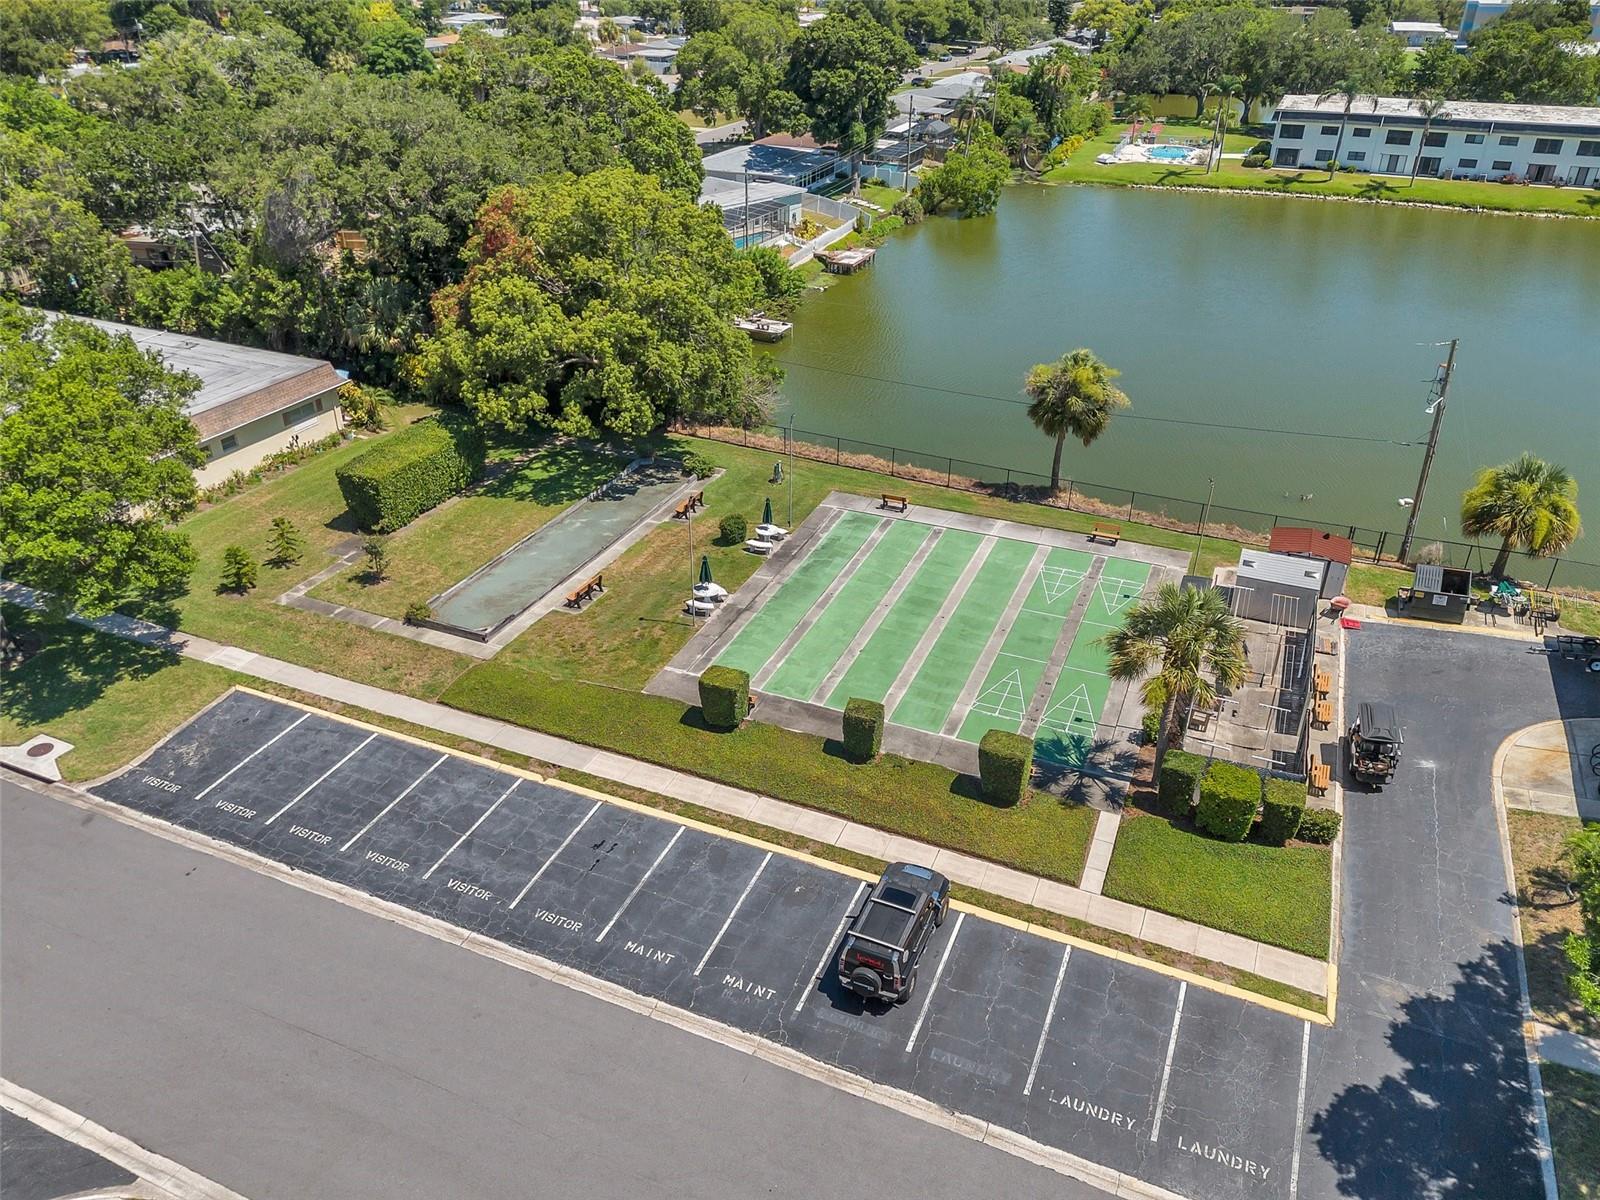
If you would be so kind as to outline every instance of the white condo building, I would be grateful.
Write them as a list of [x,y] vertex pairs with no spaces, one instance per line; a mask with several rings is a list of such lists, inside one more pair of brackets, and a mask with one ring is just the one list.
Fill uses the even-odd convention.
[[1346,112],[1344,96],[1287,95],[1280,102],[1275,113],[1271,163],[1276,167],[1325,168],[1333,161],[1372,173],[1410,176],[1414,165],[1419,176],[1494,180],[1510,176],[1536,183],[1560,183],[1583,187],[1600,186],[1600,107],[1526,105],[1449,101],[1430,121],[1416,99],[1362,96]]

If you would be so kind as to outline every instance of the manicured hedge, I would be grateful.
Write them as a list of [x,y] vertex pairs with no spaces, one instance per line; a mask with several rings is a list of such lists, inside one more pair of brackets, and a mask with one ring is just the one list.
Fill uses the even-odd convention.
[[487,455],[483,436],[476,426],[467,421],[429,418],[394,433],[338,469],[335,474],[350,513],[361,530],[391,533],[471,484],[481,472]]
[[1200,796],[1196,817],[1197,825],[1225,841],[1243,841],[1251,829],[1262,793],[1261,779],[1257,772],[1241,765],[1215,760],[1200,783]]
[[1331,844],[1338,835],[1342,822],[1340,814],[1334,810],[1319,808],[1307,808],[1304,813],[1296,835],[1302,841],[1320,844]]
[[847,756],[856,762],[869,762],[877,758],[881,751],[885,712],[883,704],[868,699],[850,698],[845,706],[843,718],[843,742]]
[[729,730],[737,728],[747,717],[749,709],[749,674],[743,670],[721,666],[712,666],[699,677],[699,691],[703,716],[707,725],[714,729]]
[[1003,805],[1020,804],[1026,799],[1030,784],[1034,744],[1032,739],[1005,730],[990,730],[981,737],[979,748],[980,780],[984,795],[992,803]]
[[1158,799],[1161,812],[1168,817],[1183,818],[1190,816],[1195,801],[1196,789],[1207,768],[1207,760],[1201,756],[1179,750],[1169,750],[1163,759],[1158,784]]
[[1283,845],[1296,835],[1304,815],[1307,798],[1306,783],[1270,777],[1265,780],[1261,826],[1261,838],[1276,845]]

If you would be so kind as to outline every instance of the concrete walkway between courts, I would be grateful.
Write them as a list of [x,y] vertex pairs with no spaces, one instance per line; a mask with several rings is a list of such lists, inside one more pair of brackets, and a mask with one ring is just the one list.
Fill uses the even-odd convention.
[[[1327,997],[1331,971],[1327,962],[1049,880],[785,802],[513,725],[349,680],[119,614],[73,619],[98,631],[150,645],[328,700],[356,707],[693,804],[883,860],[916,862],[933,867],[952,881],[1288,985],[1320,997]],[[1114,826],[1097,830],[1084,883],[1097,887],[1102,884]],[[43,607],[39,594],[24,585],[3,580],[0,597],[31,608]]]

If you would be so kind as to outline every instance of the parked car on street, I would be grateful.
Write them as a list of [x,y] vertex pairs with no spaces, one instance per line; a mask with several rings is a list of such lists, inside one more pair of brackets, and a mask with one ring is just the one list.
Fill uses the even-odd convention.
[[1365,701],[1357,705],[1356,716],[1348,731],[1350,773],[1359,781],[1381,785],[1392,780],[1400,758],[1403,739],[1396,713],[1392,705],[1385,702]]
[[838,962],[838,976],[844,987],[863,997],[903,1003],[914,993],[918,961],[935,929],[942,924],[949,906],[949,881],[929,868],[897,862],[887,868],[846,931]]

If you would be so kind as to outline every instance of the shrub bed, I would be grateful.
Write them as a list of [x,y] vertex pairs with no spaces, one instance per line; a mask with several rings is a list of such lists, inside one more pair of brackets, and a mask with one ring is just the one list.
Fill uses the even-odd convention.
[[1307,808],[1304,812],[1296,836],[1302,841],[1319,844],[1331,844],[1338,835],[1342,822],[1341,815],[1332,809]]
[[1003,805],[1019,805],[1027,798],[1031,776],[1034,743],[1032,739],[1004,730],[990,730],[982,736],[979,747],[980,779],[984,795],[992,803]]
[[1267,778],[1265,782],[1260,834],[1263,839],[1277,845],[1283,845],[1296,835],[1306,810],[1307,788],[1306,783],[1277,778]]
[[1196,824],[1222,840],[1237,842],[1244,840],[1254,822],[1262,788],[1260,776],[1252,769],[1233,763],[1218,761],[1212,763],[1201,781]]
[[1158,799],[1161,812],[1168,817],[1185,818],[1190,815],[1195,801],[1196,789],[1207,768],[1207,759],[1185,751],[1169,750],[1163,759],[1158,784]]
[[714,729],[729,730],[737,728],[747,717],[749,709],[749,676],[747,672],[732,667],[714,666],[707,669],[699,678],[699,692],[702,711],[706,724]]
[[869,762],[877,758],[881,751],[885,712],[883,704],[868,699],[850,698],[846,704],[843,716],[843,742],[847,756],[857,763]]
[[471,423],[434,418],[418,422],[390,436],[338,469],[335,475],[349,511],[360,529],[374,532],[392,532],[471,484],[482,471],[487,453],[482,433]]

